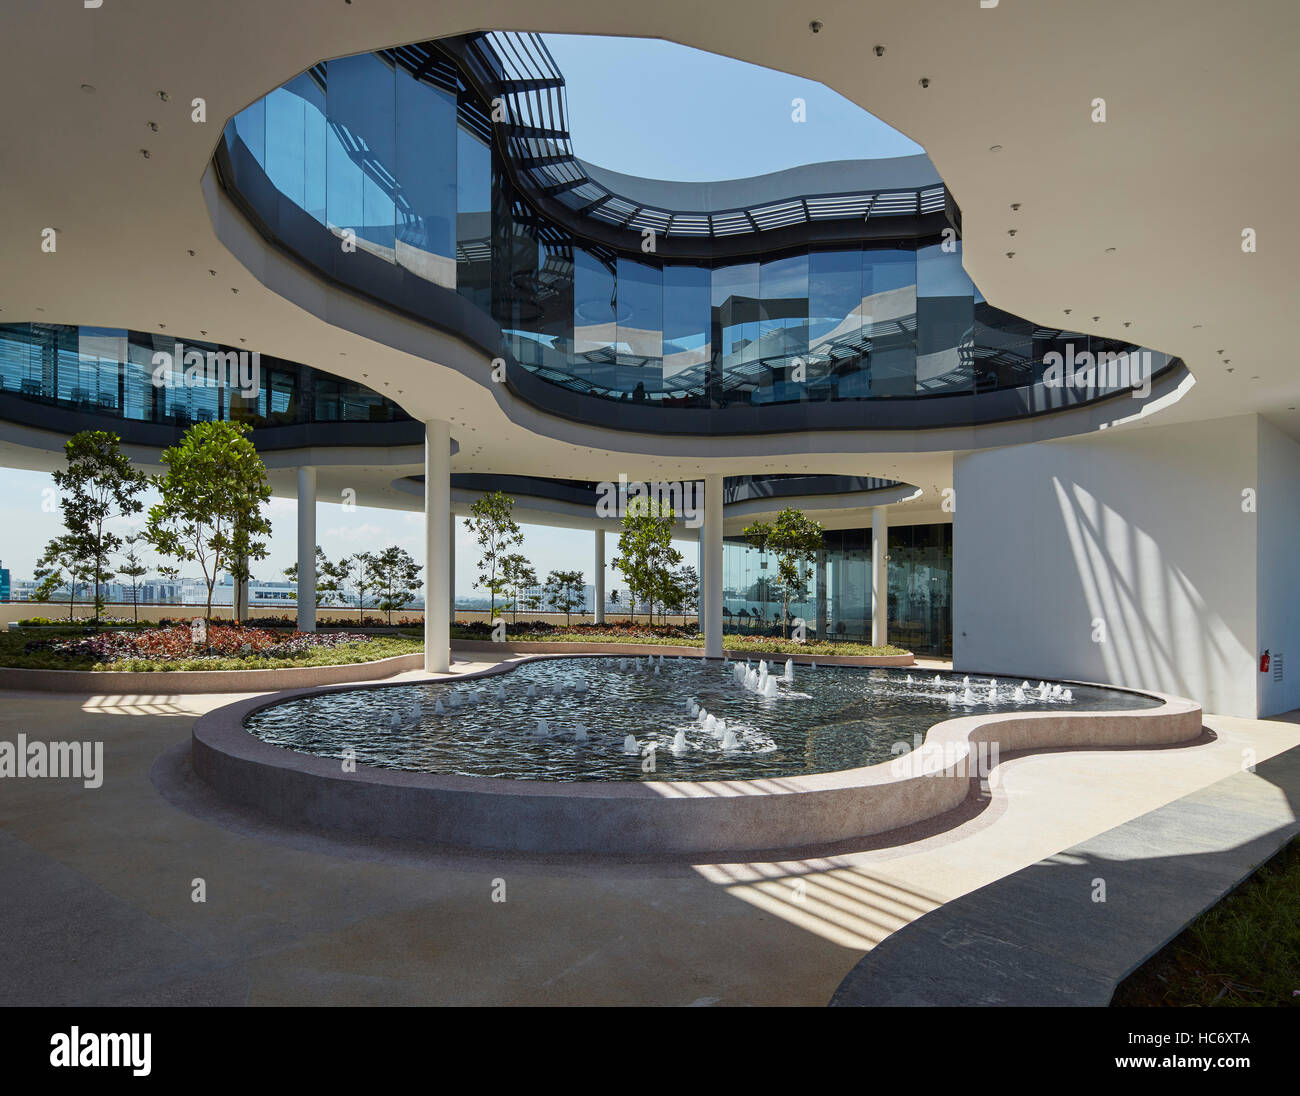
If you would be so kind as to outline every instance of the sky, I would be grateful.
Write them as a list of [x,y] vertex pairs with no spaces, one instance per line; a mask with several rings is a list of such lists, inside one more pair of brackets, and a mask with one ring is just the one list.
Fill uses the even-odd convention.
[[[917,154],[920,147],[819,83],[658,40],[546,35],[547,44],[565,77],[575,153],[581,158],[622,173],[685,181],[744,177],[827,160]],[[0,563],[17,579],[30,578],[44,545],[63,530],[57,506],[49,504],[53,483],[48,474],[6,469],[0,501]],[[422,514],[361,507],[346,513],[338,504],[318,503],[318,539],[328,558],[336,559],[359,550],[399,544],[419,559],[423,552]],[[551,570],[580,568],[591,582],[592,533],[525,525],[525,552],[542,578]],[[270,505],[270,556],[253,567],[259,580],[279,580],[296,557],[296,502],[276,497]],[[457,522],[457,597],[480,596],[473,586],[478,554],[472,538]],[[117,522],[115,531],[126,534],[142,526],[143,515]],[[690,565],[697,563],[694,541],[675,544]],[[802,99],[805,121],[793,122],[794,99]],[[608,588],[619,588],[619,575],[609,572]],[[615,553],[616,537],[606,537],[609,556]],[[146,552],[145,562],[152,567],[160,561]],[[182,573],[199,577],[193,565]],[[157,499],[146,494],[146,507]]]
[[[820,83],[656,39],[545,35],[546,43],[565,78],[574,152],[580,158],[614,171],[651,178],[690,181],[742,178],[822,161],[922,154],[922,147]],[[794,99],[804,99],[804,122],[793,121]]]

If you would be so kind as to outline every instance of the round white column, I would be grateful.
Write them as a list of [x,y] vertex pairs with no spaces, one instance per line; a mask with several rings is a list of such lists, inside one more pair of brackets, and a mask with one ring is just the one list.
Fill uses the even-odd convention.
[[444,673],[450,670],[449,634],[449,590],[451,514],[450,507],[450,436],[448,422],[431,419],[425,423],[426,446],[425,463],[425,577],[426,600],[424,618],[425,670],[431,673]]
[[317,476],[315,467],[300,467],[297,472],[297,558],[298,568],[297,591],[297,627],[299,631],[312,632],[316,631],[316,573],[315,569]]
[[881,505],[872,508],[872,644],[878,646],[888,644],[887,638],[888,524],[887,509]]
[[720,474],[708,474],[704,478],[705,489],[702,562],[703,566],[701,615],[704,627],[706,657],[721,659],[723,654],[722,622],[723,490],[724,477]]
[[456,573],[455,514],[451,513],[449,517],[448,556],[448,622],[453,625],[455,621],[455,587]]
[[605,622],[605,566],[606,562],[605,533],[604,528],[598,528],[594,534],[594,575],[593,580],[594,592],[593,619],[594,623],[599,624]]

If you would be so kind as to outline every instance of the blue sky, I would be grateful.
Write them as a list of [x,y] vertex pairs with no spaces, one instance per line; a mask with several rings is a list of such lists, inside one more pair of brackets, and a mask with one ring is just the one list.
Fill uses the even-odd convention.
[[[548,35],[544,38],[566,80],[574,151],[579,157],[612,170],[645,177],[689,181],[740,178],[828,160],[901,156],[920,153],[924,149],[820,83],[658,40]],[[805,122],[792,121],[792,100],[804,99]]]
[[[658,40],[546,35],[546,41],[567,80],[575,152],[583,158],[616,171],[656,178],[694,181],[748,176],[826,160],[907,155],[922,151],[908,139],[820,84]],[[4,494],[0,498],[0,561],[17,578],[29,578],[45,543],[62,531],[58,513],[42,510],[43,492],[53,485],[47,474],[6,469]],[[338,505],[320,504],[317,519],[319,540],[330,559],[364,548],[399,543],[418,557],[422,550],[421,515],[367,508],[344,513]],[[591,533],[529,526],[524,547],[540,576],[555,568],[581,568],[591,581]],[[271,558],[254,569],[258,578],[279,580],[296,553],[295,502],[276,498],[272,504]],[[457,528],[457,594],[470,597],[477,555],[466,531]],[[805,122],[792,121],[792,99],[804,99]],[[693,542],[676,545],[693,565],[697,547]],[[612,571],[607,581],[616,588],[620,577]],[[614,538],[607,538],[608,553],[614,554]],[[140,522],[118,524],[123,532]]]

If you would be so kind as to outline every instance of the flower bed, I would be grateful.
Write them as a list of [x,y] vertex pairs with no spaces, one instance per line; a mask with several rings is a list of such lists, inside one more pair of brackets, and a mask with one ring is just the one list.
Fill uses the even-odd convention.
[[0,639],[0,660],[5,665],[24,668],[94,670],[137,672],[152,671],[272,669],[357,663],[421,651],[419,640],[393,636],[372,636],[343,632],[316,633],[288,632],[246,625],[211,624],[205,646],[194,645],[189,624],[124,631],[107,631],[91,634],[73,631],[33,641],[11,633]]

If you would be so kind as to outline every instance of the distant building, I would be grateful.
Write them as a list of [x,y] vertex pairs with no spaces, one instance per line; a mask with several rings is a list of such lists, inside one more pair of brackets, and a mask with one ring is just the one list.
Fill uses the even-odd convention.
[[0,565],[0,603],[10,602],[10,573],[8,569]]

